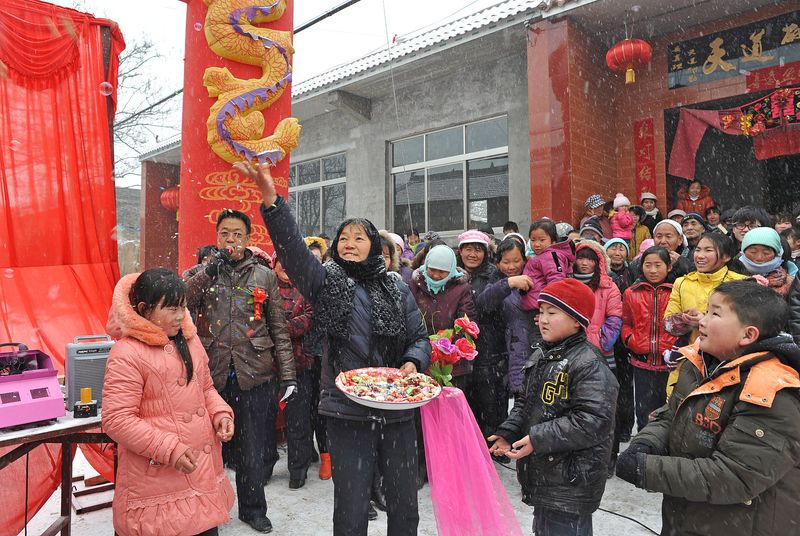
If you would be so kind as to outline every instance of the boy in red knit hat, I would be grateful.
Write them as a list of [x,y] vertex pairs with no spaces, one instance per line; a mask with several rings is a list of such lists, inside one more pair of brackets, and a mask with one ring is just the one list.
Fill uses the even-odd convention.
[[510,416],[489,439],[491,454],[516,459],[518,478],[523,488],[523,501],[534,507],[533,529],[536,534],[585,536],[592,534],[592,514],[599,506],[604,490],[612,444],[618,383],[598,349],[586,339],[586,331],[594,310],[594,295],[588,286],[574,279],[565,279],[546,286],[539,295],[539,326],[544,343],[535,348],[525,367],[525,379],[523,395],[517,398]]

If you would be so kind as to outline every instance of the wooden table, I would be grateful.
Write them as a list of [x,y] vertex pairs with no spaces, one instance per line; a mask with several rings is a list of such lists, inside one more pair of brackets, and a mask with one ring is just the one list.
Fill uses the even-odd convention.
[[41,536],[53,536],[59,533],[63,536],[71,536],[72,494],[72,445],[83,443],[104,443],[111,442],[108,436],[101,431],[101,416],[75,419],[70,411],[67,416],[60,418],[54,423],[36,427],[0,432],[0,447],[17,447],[0,457],[0,470],[22,457],[41,444],[50,443],[62,443],[61,494],[61,515],[43,532]]

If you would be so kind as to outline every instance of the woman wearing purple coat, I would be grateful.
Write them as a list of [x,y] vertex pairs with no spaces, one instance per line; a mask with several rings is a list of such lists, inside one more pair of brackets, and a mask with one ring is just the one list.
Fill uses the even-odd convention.
[[524,375],[523,368],[531,353],[531,344],[529,336],[529,326],[533,326],[533,312],[523,309],[521,301],[523,295],[532,287],[532,280],[526,275],[522,275],[526,261],[524,245],[514,238],[506,238],[499,245],[497,251],[497,266],[505,277],[495,283],[488,285],[480,295],[476,297],[476,307],[488,313],[502,314],[505,326],[505,340],[509,366],[508,385],[511,392],[516,397],[523,389]]

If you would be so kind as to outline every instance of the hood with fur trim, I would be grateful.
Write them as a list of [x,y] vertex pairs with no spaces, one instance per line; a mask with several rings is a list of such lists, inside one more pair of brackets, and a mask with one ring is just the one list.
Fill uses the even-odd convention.
[[[128,335],[150,346],[166,345],[170,339],[162,329],[137,313],[130,303],[129,294],[140,273],[133,273],[122,277],[118,282],[115,287],[106,327],[107,332],[114,338],[118,340]],[[188,310],[186,310],[181,329],[185,338],[189,340],[195,336],[197,332]]]
[[[389,272],[399,272],[400,266],[400,260],[399,256],[395,247],[390,247],[390,261]],[[390,235],[388,231],[384,230],[380,230],[379,234],[383,239],[388,241],[393,246],[395,245],[395,241],[393,239]]]
[[575,250],[576,252],[587,247],[589,247],[593,249],[597,255],[600,263],[600,269],[602,274],[609,275],[611,274],[610,267],[611,265],[610,260],[602,245],[592,240],[580,239],[575,242]]
[[316,236],[309,236],[304,238],[304,241],[307,247],[316,246],[319,248],[324,258],[328,250],[328,247],[324,239]]

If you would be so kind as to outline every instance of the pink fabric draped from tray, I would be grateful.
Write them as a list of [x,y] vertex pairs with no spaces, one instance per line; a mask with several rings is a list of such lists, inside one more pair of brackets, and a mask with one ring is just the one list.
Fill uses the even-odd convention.
[[429,483],[438,532],[439,536],[461,536],[494,534],[508,536],[523,536],[522,529],[488,452],[487,446],[463,393],[458,389],[446,386],[440,396],[421,408],[422,424]]

